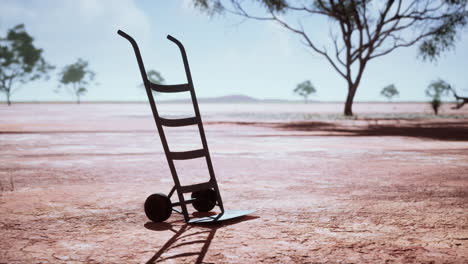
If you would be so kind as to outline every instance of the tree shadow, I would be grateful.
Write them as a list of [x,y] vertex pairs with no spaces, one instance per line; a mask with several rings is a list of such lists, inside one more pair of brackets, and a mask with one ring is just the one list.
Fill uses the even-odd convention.
[[427,121],[421,122],[416,121],[401,123],[386,124],[388,123],[379,124],[379,122],[387,120],[361,120],[368,124],[364,125],[343,125],[339,123],[323,122],[299,122],[282,124],[275,127],[286,130],[296,131],[325,132],[325,134],[321,134],[321,136],[325,135],[334,136],[340,135],[347,136],[401,136],[452,141],[468,141],[468,125],[465,120],[448,122],[439,122]]
[[[160,232],[163,231],[170,231],[175,234],[145,263],[149,264],[162,262],[173,259],[192,257],[196,258],[194,263],[198,264],[202,263],[206,255],[217,230],[222,227],[250,220],[258,218],[257,216],[251,216],[247,215],[240,218],[206,224],[187,224],[181,220],[168,223],[169,222],[162,222],[158,223],[154,222],[148,222],[144,225],[147,229]],[[199,213],[197,212],[193,214],[196,218],[212,215],[211,213]],[[197,244],[201,244],[200,250],[196,250],[190,245],[195,245]],[[174,251],[173,255],[170,251]]]

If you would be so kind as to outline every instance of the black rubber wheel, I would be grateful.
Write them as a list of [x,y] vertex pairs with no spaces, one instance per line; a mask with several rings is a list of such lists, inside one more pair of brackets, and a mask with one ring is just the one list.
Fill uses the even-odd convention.
[[215,207],[217,201],[216,192],[212,189],[207,189],[209,190],[205,190],[197,191],[192,193],[191,197],[196,199],[192,204],[195,209],[200,212],[207,212],[211,210]]
[[161,222],[167,220],[170,216],[172,212],[172,205],[170,199],[165,194],[157,193],[149,196],[146,200],[144,206],[146,216],[153,222]]

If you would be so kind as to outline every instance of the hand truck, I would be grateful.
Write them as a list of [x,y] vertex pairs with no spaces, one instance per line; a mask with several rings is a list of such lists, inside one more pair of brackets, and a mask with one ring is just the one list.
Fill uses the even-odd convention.
[[[149,81],[137,43],[131,36],[118,29],[118,34],[129,41],[133,47],[145,88],[160,137],[167,161],[174,181],[174,185],[168,195],[157,193],[150,195],[146,200],[144,206],[146,216],[151,220],[155,222],[161,222],[167,220],[173,211],[183,215],[186,223],[202,223],[217,222],[244,216],[254,212],[254,210],[234,210],[226,211],[224,208],[218,185],[215,176],[205,135],[190,71],[185,49],[181,42],[168,34],[167,38],[177,45],[181,52],[187,79],[187,83],[183,84],[169,85],[156,84]],[[168,119],[160,117],[158,113],[155,101],[152,94],[151,90],[163,93],[190,92],[192,102],[194,109],[195,117],[184,118],[180,119]],[[170,151],[166,138],[163,127],[174,127],[189,126],[197,124],[199,131],[203,148],[196,150],[177,152]],[[179,178],[174,165],[174,160],[183,160],[192,159],[205,157],[210,177],[208,182],[184,186],[180,183]],[[209,212],[217,205],[222,213],[214,215],[198,218],[190,218],[187,208],[187,204],[191,204],[198,212]],[[180,201],[172,203],[170,199],[175,191]],[[191,193],[191,199],[184,199],[184,193]],[[180,206],[181,210],[175,209],[176,206]]]

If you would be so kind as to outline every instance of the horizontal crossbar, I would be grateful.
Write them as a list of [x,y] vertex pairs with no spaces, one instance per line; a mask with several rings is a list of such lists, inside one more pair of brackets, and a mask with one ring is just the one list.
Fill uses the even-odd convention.
[[207,190],[214,187],[212,182],[204,182],[206,183],[195,184],[191,185],[181,186],[181,190],[183,193],[187,193],[192,192],[203,190]]
[[152,83],[150,81],[150,88],[155,91],[165,93],[184,92],[188,91],[190,90],[190,86],[187,84],[166,85],[164,85]]
[[175,160],[184,160],[198,158],[205,156],[206,156],[206,152],[204,149],[201,149],[197,150],[188,151],[180,152],[170,152],[170,157]]
[[188,118],[176,119],[171,119],[159,118],[163,126],[172,127],[176,127],[193,125],[197,124],[198,120],[198,118],[196,117],[192,117]]

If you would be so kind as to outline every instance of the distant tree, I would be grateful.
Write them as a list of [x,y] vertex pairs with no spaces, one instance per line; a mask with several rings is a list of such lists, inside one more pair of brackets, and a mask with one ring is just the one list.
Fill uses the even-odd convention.
[[0,37],[0,92],[5,93],[8,105],[11,105],[11,95],[18,90],[22,84],[42,78],[40,77],[48,78],[47,72],[55,68],[53,66],[48,64],[42,56],[43,50],[35,47],[33,43],[34,39],[27,33],[23,24],[20,24],[8,30],[6,38]]
[[[161,73],[155,70],[150,70],[147,72],[147,76],[150,82],[157,84],[162,84],[166,81],[165,80],[162,76]],[[144,87],[144,84],[142,83],[138,86],[140,87]]]
[[58,88],[64,87],[71,93],[75,96],[78,104],[80,104],[80,97],[85,94],[87,90],[86,86],[95,79],[95,72],[91,71],[88,67],[88,62],[80,58],[75,63],[65,66],[62,70],[59,75],[60,79],[60,84]]
[[166,81],[165,80],[159,72],[155,70],[149,70],[147,74],[148,78],[152,83],[158,84],[162,84]]
[[444,96],[448,95],[451,90],[452,92],[452,88],[450,84],[449,84],[441,79],[434,81],[433,81],[429,84],[425,92],[427,96],[432,98],[431,102],[430,103],[435,114],[436,115],[438,114],[438,110],[441,104],[442,104],[441,97]]
[[[468,21],[467,0],[383,0],[379,1],[363,0],[226,0],[192,0],[196,8],[206,11],[211,14],[227,11],[246,18],[263,21],[274,22],[298,37],[303,44],[310,50],[326,59],[331,66],[346,83],[347,87],[347,95],[344,107],[344,115],[353,115],[352,108],[356,92],[361,82],[363,75],[371,60],[384,56],[400,48],[418,45],[421,58],[432,60],[437,58],[441,53],[454,47],[458,35],[466,26]],[[328,19],[329,29],[320,28],[310,19],[314,17],[324,17]],[[319,38],[318,31],[329,32],[329,39]]]
[[316,93],[316,90],[309,80],[299,83],[293,91],[295,93],[299,95],[300,96],[304,97],[305,103],[307,103],[308,96],[309,96]]
[[394,84],[393,84],[385,86],[381,91],[380,94],[385,97],[390,101],[394,96],[398,96],[399,95],[399,91],[397,89]]

